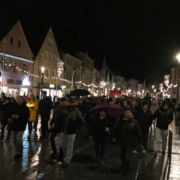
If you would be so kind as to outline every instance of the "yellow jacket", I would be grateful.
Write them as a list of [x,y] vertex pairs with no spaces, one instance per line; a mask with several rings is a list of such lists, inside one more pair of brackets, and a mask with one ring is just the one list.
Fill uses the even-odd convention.
[[[39,103],[35,102],[28,101],[27,104],[26,104],[30,111],[30,117],[28,121],[36,121],[36,119],[38,108],[38,104]],[[33,107],[34,107],[34,109],[30,108]]]

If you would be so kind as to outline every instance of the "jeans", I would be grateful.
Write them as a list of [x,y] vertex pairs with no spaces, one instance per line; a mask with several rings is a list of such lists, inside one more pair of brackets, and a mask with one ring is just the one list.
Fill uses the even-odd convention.
[[121,146],[120,144],[119,148],[119,152],[122,164],[122,165],[126,171],[127,170],[128,170],[131,159],[132,152],[133,148],[133,146]]
[[58,133],[59,132],[54,131],[51,133],[50,140],[52,149],[54,154],[56,154],[57,153],[56,148],[55,142],[55,138]]
[[165,152],[166,148],[167,138],[168,134],[168,130],[164,130],[157,128],[156,127],[155,133],[154,148],[154,150],[155,152],[160,151],[160,146],[162,147],[162,151]]
[[63,153],[67,152],[66,153],[65,162],[68,163],[72,162],[71,161],[71,160],[73,153],[73,148],[76,136],[76,134],[65,134],[61,132],[60,135],[59,139],[60,149],[60,158],[62,161]]
[[24,131],[13,131],[13,141],[15,146],[15,150],[16,154],[22,154],[22,139]]
[[48,116],[41,116],[41,125],[42,137],[44,138],[49,135],[48,123],[50,116],[51,115],[46,115]]
[[28,125],[29,135],[31,135],[32,129],[32,123],[34,123],[34,130],[36,127],[36,122],[32,121],[28,121]]
[[[96,154],[96,158],[99,158],[100,156],[100,160],[103,160],[104,158],[106,143],[105,142],[101,143],[102,142],[95,142],[95,148]],[[99,152],[100,150],[100,154]]]
[[[1,124],[1,138],[4,138],[4,131],[7,124]],[[11,134],[11,127],[10,126],[12,125],[9,125],[8,134],[7,135],[7,139],[9,139]]]

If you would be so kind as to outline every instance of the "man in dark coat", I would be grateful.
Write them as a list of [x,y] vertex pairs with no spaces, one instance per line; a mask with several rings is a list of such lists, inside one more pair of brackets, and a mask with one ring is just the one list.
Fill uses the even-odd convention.
[[13,140],[15,147],[16,153],[14,157],[14,159],[18,159],[22,157],[22,139],[24,131],[25,131],[26,125],[30,116],[30,112],[29,109],[24,103],[25,100],[23,96],[19,96],[17,99],[17,103],[19,103],[13,107],[12,115],[11,113],[9,116],[8,122],[11,123],[12,123],[13,139]]
[[[2,108],[3,114],[3,116],[1,120],[2,127],[1,128],[1,140],[5,139],[4,138],[4,131],[6,126],[8,122],[9,114],[12,114],[13,108],[13,103],[11,103],[11,98],[6,98],[6,100],[3,104]],[[11,134],[11,130],[9,127],[8,132],[8,134],[6,140],[9,140]]]
[[[101,165],[105,164],[103,163],[105,151],[105,148],[108,140],[109,134],[113,126],[113,124],[111,120],[108,116],[106,110],[107,109],[100,109],[99,115],[94,118],[93,120],[93,124],[91,130],[91,134],[93,137],[95,143],[96,159],[97,162],[100,162]],[[100,154],[99,152],[100,150]]]
[[48,126],[48,122],[50,118],[50,114],[52,107],[53,109],[52,101],[46,96],[46,92],[44,91],[42,91],[42,93],[43,99],[40,100],[39,105],[39,112],[41,116],[41,126],[42,136],[41,138],[43,139],[48,138],[49,134]]
[[139,124],[142,136],[142,144],[145,149],[141,152],[146,153],[148,146],[148,141],[149,131],[149,127],[150,127],[152,123],[151,122],[152,118],[151,120],[151,115],[152,115],[150,110],[148,108],[148,102],[143,102],[142,104],[142,108],[139,109],[135,117],[136,117],[137,120]]
[[59,104],[54,111],[53,117],[50,123],[50,128],[52,131],[50,138],[51,145],[53,152],[51,156],[55,156],[57,153],[55,143],[55,138],[58,133],[60,133],[61,125],[61,120],[60,118],[61,112],[65,107],[66,109],[66,100],[65,98],[61,98],[59,102]]
[[120,118],[120,120],[116,123],[114,132],[114,136],[113,141],[118,143],[119,145],[120,156],[122,164],[120,169],[124,176],[125,175],[126,175],[128,171],[132,153],[133,147],[136,143],[136,136],[137,138],[139,143],[142,148],[141,142],[142,144],[142,138],[141,133],[138,122],[135,119],[132,114],[132,112],[131,108],[127,107],[125,108],[124,109],[124,116]]
[[[169,123],[170,125],[173,120],[173,115],[172,111],[169,107],[169,103],[167,101],[163,101],[162,106],[162,107],[157,110],[156,111],[153,115],[153,119],[152,123],[155,124],[156,124],[156,130],[155,135],[154,148],[155,154],[154,153],[155,158],[157,155],[157,151],[159,151],[161,143],[162,145],[162,154],[165,155],[166,146],[168,133],[168,129]],[[156,122],[156,118],[157,120],[157,125]]]

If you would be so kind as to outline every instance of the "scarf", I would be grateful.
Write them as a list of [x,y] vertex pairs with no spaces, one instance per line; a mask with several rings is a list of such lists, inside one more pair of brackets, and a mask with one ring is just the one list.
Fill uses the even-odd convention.
[[124,117],[123,119],[126,121],[132,118],[133,116],[133,115],[130,117]]

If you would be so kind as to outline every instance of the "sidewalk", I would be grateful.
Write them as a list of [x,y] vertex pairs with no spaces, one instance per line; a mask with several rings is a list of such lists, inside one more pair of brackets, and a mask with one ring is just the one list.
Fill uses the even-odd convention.
[[[167,146],[166,151],[166,155],[163,157],[161,153],[158,153],[158,155],[155,159],[153,156],[153,152],[150,152],[142,157],[140,165],[138,172],[137,180],[180,180],[180,142],[179,131],[179,127],[175,126],[175,121],[173,121],[170,126],[170,129],[171,127],[173,133],[172,148],[172,155],[171,159],[168,159],[167,155],[168,143]],[[149,142],[151,150],[153,147],[154,139],[154,135],[153,137],[154,132],[152,132],[152,133],[150,136],[150,142]]]

